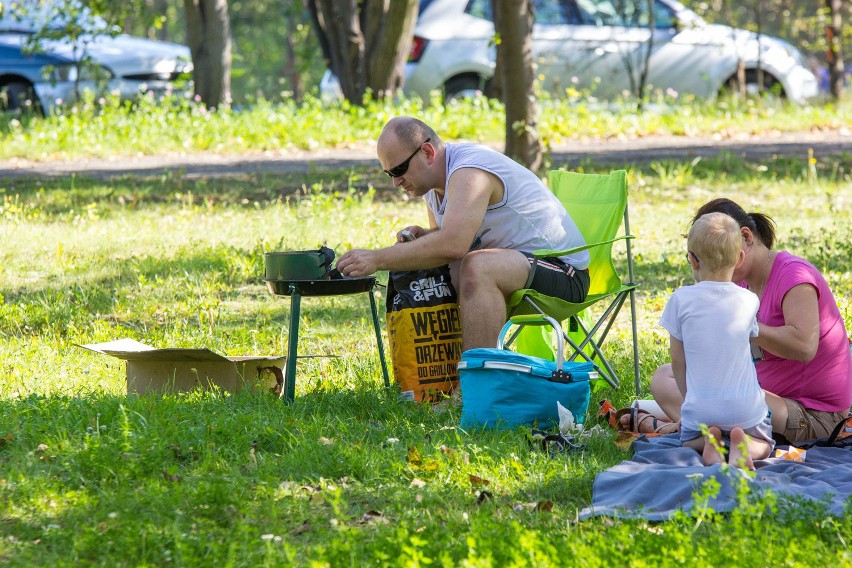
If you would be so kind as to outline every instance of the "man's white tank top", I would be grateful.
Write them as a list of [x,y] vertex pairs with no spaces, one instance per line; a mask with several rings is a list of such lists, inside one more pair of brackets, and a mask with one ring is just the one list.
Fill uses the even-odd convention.
[[[559,201],[534,173],[503,154],[482,145],[466,143],[456,144],[446,143],[447,179],[448,186],[454,172],[462,168],[476,168],[492,173],[502,181],[504,188],[503,200],[488,207],[483,221],[470,248],[472,250],[500,248],[529,252],[541,249],[563,250],[584,245],[585,241],[576,225]],[[446,198],[440,203],[434,189],[423,195],[440,228],[445,212]],[[560,257],[567,263],[579,269],[587,268],[590,261],[589,253],[585,250],[574,254]],[[456,191],[465,189],[457,186]]]

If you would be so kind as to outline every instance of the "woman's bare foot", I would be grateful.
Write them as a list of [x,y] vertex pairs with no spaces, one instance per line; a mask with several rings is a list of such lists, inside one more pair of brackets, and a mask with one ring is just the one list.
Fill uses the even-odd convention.
[[619,417],[620,429],[626,431],[630,431],[638,433],[647,433],[668,434],[678,432],[680,426],[678,422],[672,422],[669,420],[652,414],[640,409],[635,416],[635,424],[631,425],[631,416],[629,412],[624,414]]
[[742,469],[755,470],[752,458],[748,449],[748,437],[745,433],[742,428],[738,427],[731,430],[730,437],[730,452],[729,463],[733,466]]
[[723,455],[719,452],[722,442],[721,429],[715,426],[709,427],[709,435],[705,437],[705,442],[702,454],[704,465],[708,466],[719,463],[724,463]]

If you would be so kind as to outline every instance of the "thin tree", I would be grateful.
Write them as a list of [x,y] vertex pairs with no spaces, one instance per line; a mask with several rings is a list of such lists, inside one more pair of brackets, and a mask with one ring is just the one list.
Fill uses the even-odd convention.
[[187,42],[191,52],[194,67],[193,72],[194,89],[203,104],[211,108],[231,105],[231,48],[230,25],[227,0],[184,0],[187,31]]
[[500,73],[495,79],[506,110],[506,145],[505,154],[535,171],[542,166],[542,147],[537,128],[537,111],[534,87],[534,70],[532,50],[532,32],[534,21],[534,6],[532,0],[492,0],[495,29],[498,38],[497,47],[497,69]]
[[331,70],[337,77],[344,97],[354,104],[361,104],[368,90],[377,98],[384,98],[396,92],[404,83],[404,65],[410,51],[417,14],[418,0],[304,0],[309,11],[325,58]]
[[834,99],[838,100],[842,97],[843,79],[843,73],[844,69],[841,38],[842,22],[841,14],[842,0],[826,0],[828,10],[829,20],[825,28],[825,35],[827,43],[826,55],[827,59],[829,75],[829,91]]
[[[637,98],[637,108],[641,111],[644,107],[647,78],[649,73],[651,56],[653,52],[656,27],[656,23],[654,7],[654,0],[646,0],[648,12],[648,24],[649,34],[648,39],[645,43],[645,48],[641,65],[638,83],[635,90]],[[633,81],[633,77],[631,73],[630,78],[631,84]],[[642,13],[639,9],[637,4],[637,13]]]

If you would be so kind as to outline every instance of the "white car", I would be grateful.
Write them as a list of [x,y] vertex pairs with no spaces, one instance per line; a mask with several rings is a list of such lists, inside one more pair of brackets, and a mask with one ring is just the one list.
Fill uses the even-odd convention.
[[[804,102],[818,94],[817,80],[796,48],[780,39],[726,26],[709,24],[675,0],[655,0],[653,40],[646,85],[674,94],[692,94],[702,97],[713,97],[736,80],[738,61],[743,60],[748,90],[755,91],[758,83],[758,67],[763,71],[764,87],[795,102]],[[542,88],[558,96],[567,89],[587,90],[599,98],[610,99],[636,91],[650,37],[648,5],[646,0],[534,0],[536,22],[533,31],[533,52]],[[447,98],[481,92],[488,93],[495,64],[494,28],[490,0],[423,0],[415,31],[414,46],[406,69],[405,94],[429,100],[432,91],[441,90]],[[328,73],[321,84],[321,92],[326,96],[335,96],[335,78]]]
[[[55,105],[72,102],[81,91],[90,90],[100,93],[118,93],[122,99],[131,99],[145,92],[163,93],[172,90],[179,79],[183,79],[184,88],[191,85],[188,78],[193,68],[189,48],[181,45],[135,37],[124,34],[113,35],[105,33],[108,24],[99,18],[89,17],[87,23],[92,33],[81,37],[75,42],[68,40],[43,41],[38,52],[28,52],[26,42],[45,20],[57,25],[56,12],[29,14],[14,13],[14,6],[8,6],[0,19],[0,110],[16,113],[29,108],[35,112],[50,112]],[[87,60],[91,64],[80,64]]]

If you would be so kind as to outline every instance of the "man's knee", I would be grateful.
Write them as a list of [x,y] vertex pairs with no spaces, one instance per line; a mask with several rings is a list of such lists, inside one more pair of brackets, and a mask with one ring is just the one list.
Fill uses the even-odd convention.
[[525,255],[517,251],[505,249],[483,249],[475,251],[471,251],[464,256],[460,264],[460,282],[458,288],[460,294],[473,293],[480,289],[496,286],[506,295],[522,287],[529,272],[529,263]]
[[495,251],[489,249],[487,250],[478,250],[469,252],[461,259],[461,269],[463,277],[467,274],[474,276],[481,276],[483,272],[489,270],[498,259],[495,256]]
[[493,260],[490,250],[480,250],[467,253],[462,259],[460,265],[460,281],[457,286],[458,293],[463,296],[468,296],[476,293],[478,287],[487,284],[491,281],[490,273]]

